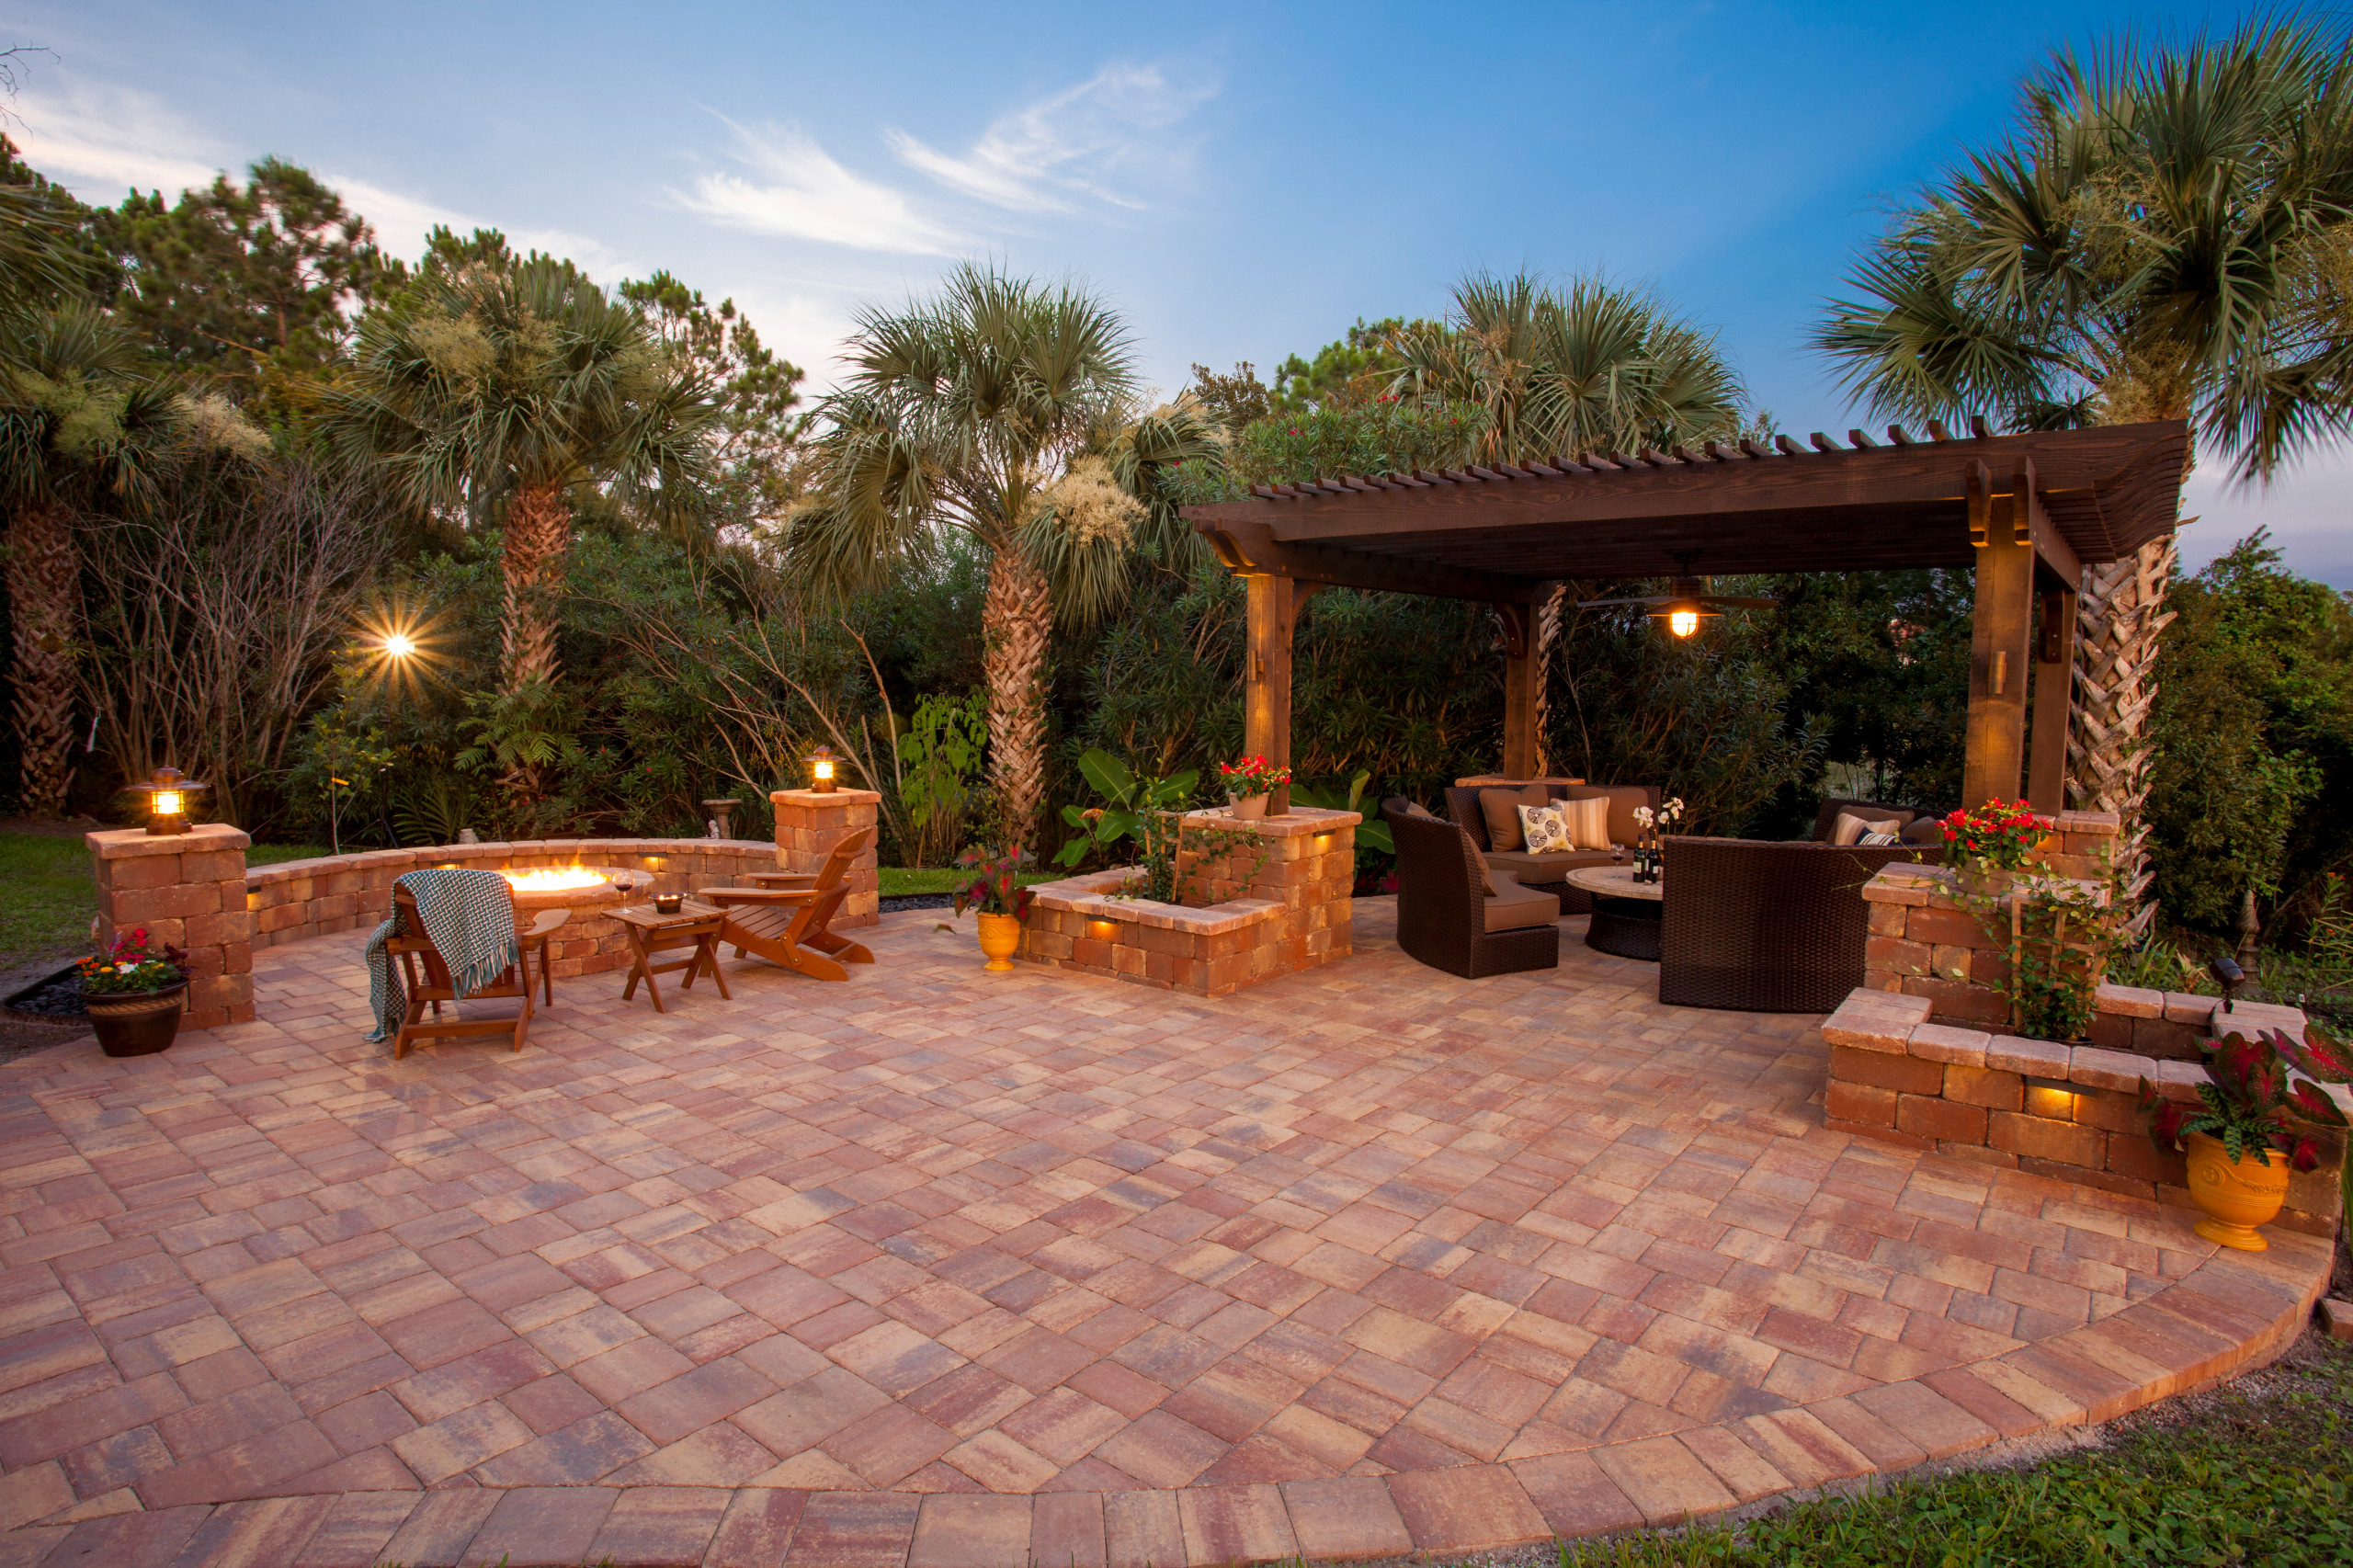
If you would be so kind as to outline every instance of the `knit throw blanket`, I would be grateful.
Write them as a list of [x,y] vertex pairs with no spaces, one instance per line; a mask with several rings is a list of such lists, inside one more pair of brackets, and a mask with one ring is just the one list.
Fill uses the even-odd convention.
[[[492,871],[435,868],[404,874],[396,883],[414,898],[424,935],[442,956],[460,998],[475,995],[519,960],[511,892],[504,878]],[[404,1018],[407,1000],[399,968],[387,950],[387,941],[395,935],[414,935],[400,929],[401,916],[396,904],[392,915],[372,935],[366,948],[376,1028],[366,1039],[380,1042],[398,1031]]]

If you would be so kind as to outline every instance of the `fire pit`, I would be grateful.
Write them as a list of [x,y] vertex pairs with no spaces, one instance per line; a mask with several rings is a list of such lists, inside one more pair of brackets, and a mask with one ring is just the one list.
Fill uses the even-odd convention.
[[551,937],[549,954],[559,979],[624,966],[628,961],[625,937],[619,924],[609,918],[609,912],[641,895],[654,881],[651,871],[613,868],[593,868],[575,865],[504,869],[498,873],[511,884],[519,926],[527,926],[545,910],[568,910],[572,916]]

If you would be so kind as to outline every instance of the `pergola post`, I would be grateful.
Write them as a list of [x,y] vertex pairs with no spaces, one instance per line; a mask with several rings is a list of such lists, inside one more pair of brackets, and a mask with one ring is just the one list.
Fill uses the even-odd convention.
[[1502,629],[1506,652],[1504,725],[1501,772],[1512,780],[1529,780],[1537,775],[1537,742],[1536,726],[1541,663],[1533,630],[1530,606],[1518,603],[1499,603],[1493,607]]
[[1968,476],[1968,518],[1975,558],[1974,615],[1966,728],[1962,804],[1973,808],[1995,798],[2015,799],[2021,793],[2026,756],[2026,725],[2036,555],[2031,528],[2032,469],[2021,466],[2009,496],[1995,496],[1990,474],[1983,462],[1974,462]]
[[[1294,584],[1289,576],[1256,574],[1245,577],[1246,597],[1245,750],[1247,755],[1261,756],[1277,766],[1289,766],[1290,758],[1291,640],[1296,609]],[[1272,791],[1268,805],[1269,814],[1288,814],[1290,801],[1288,785]]]
[[2078,617],[2078,595],[2074,586],[2052,586],[2047,574],[2041,593],[2033,690],[2028,799],[2038,811],[2052,814],[2065,809],[2064,790],[2068,757],[2068,738],[2075,675],[2075,626]]

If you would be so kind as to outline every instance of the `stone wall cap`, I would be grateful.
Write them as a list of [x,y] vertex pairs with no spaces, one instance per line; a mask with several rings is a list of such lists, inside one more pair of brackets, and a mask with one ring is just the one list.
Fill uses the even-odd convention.
[[1927,1021],[1933,1005],[1928,997],[1858,988],[1821,1025],[1823,1037],[1829,1044],[1890,1054],[1904,1054],[1913,1030]]
[[1131,869],[1117,869],[1032,886],[1033,908],[1206,936],[1238,930],[1284,912],[1284,904],[1261,899],[1235,899],[1202,910],[1149,900],[1110,897],[1134,874]]
[[879,805],[882,798],[878,791],[843,788],[839,788],[826,793],[805,789],[771,790],[768,797],[773,804],[790,804],[804,807],[819,807],[866,804]]
[[2116,836],[2120,831],[2120,818],[2119,813],[2109,812],[2088,812],[2069,810],[2059,812],[2054,820],[2060,832]]
[[2078,1046],[2072,1049],[2068,1075],[2070,1081],[2086,1086],[2136,1093],[2143,1080],[2154,1077],[2154,1060],[2146,1056],[2090,1046]]
[[164,854],[199,853],[245,848],[252,843],[247,833],[226,823],[192,824],[186,835],[149,835],[142,827],[98,830],[84,834],[85,844],[100,859],[133,858]]
[[2006,1036],[1995,1036],[1988,1043],[1985,1063],[1986,1067],[2033,1076],[2066,1080],[2072,1066],[2072,1048],[2057,1042]]
[[2136,1017],[2159,1018],[2164,1017],[2165,1002],[2165,994],[2154,990],[2103,983],[2096,991],[2096,1005],[2100,1012]]
[[1284,838],[1323,834],[1360,824],[1365,819],[1360,812],[1302,807],[1279,816],[1271,815],[1245,821],[1233,818],[1229,806],[1187,812],[1182,819],[1186,826],[1249,832],[1259,836]]
[[1907,1045],[1907,1054],[1927,1060],[1979,1068],[1985,1066],[1986,1053],[1993,1037],[1984,1031],[1926,1023],[1912,1029]]

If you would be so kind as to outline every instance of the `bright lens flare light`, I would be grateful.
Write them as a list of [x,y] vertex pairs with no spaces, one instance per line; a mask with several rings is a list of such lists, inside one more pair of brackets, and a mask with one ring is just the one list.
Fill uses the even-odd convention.
[[1669,629],[1677,638],[1687,638],[1696,633],[1700,617],[1697,611],[1688,609],[1677,609],[1671,612],[1668,617]]
[[398,660],[405,659],[416,653],[417,645],[415,640],[406,634],[395,631],[389,633],[383,638],[381,646],[384,653],[391,658]]

